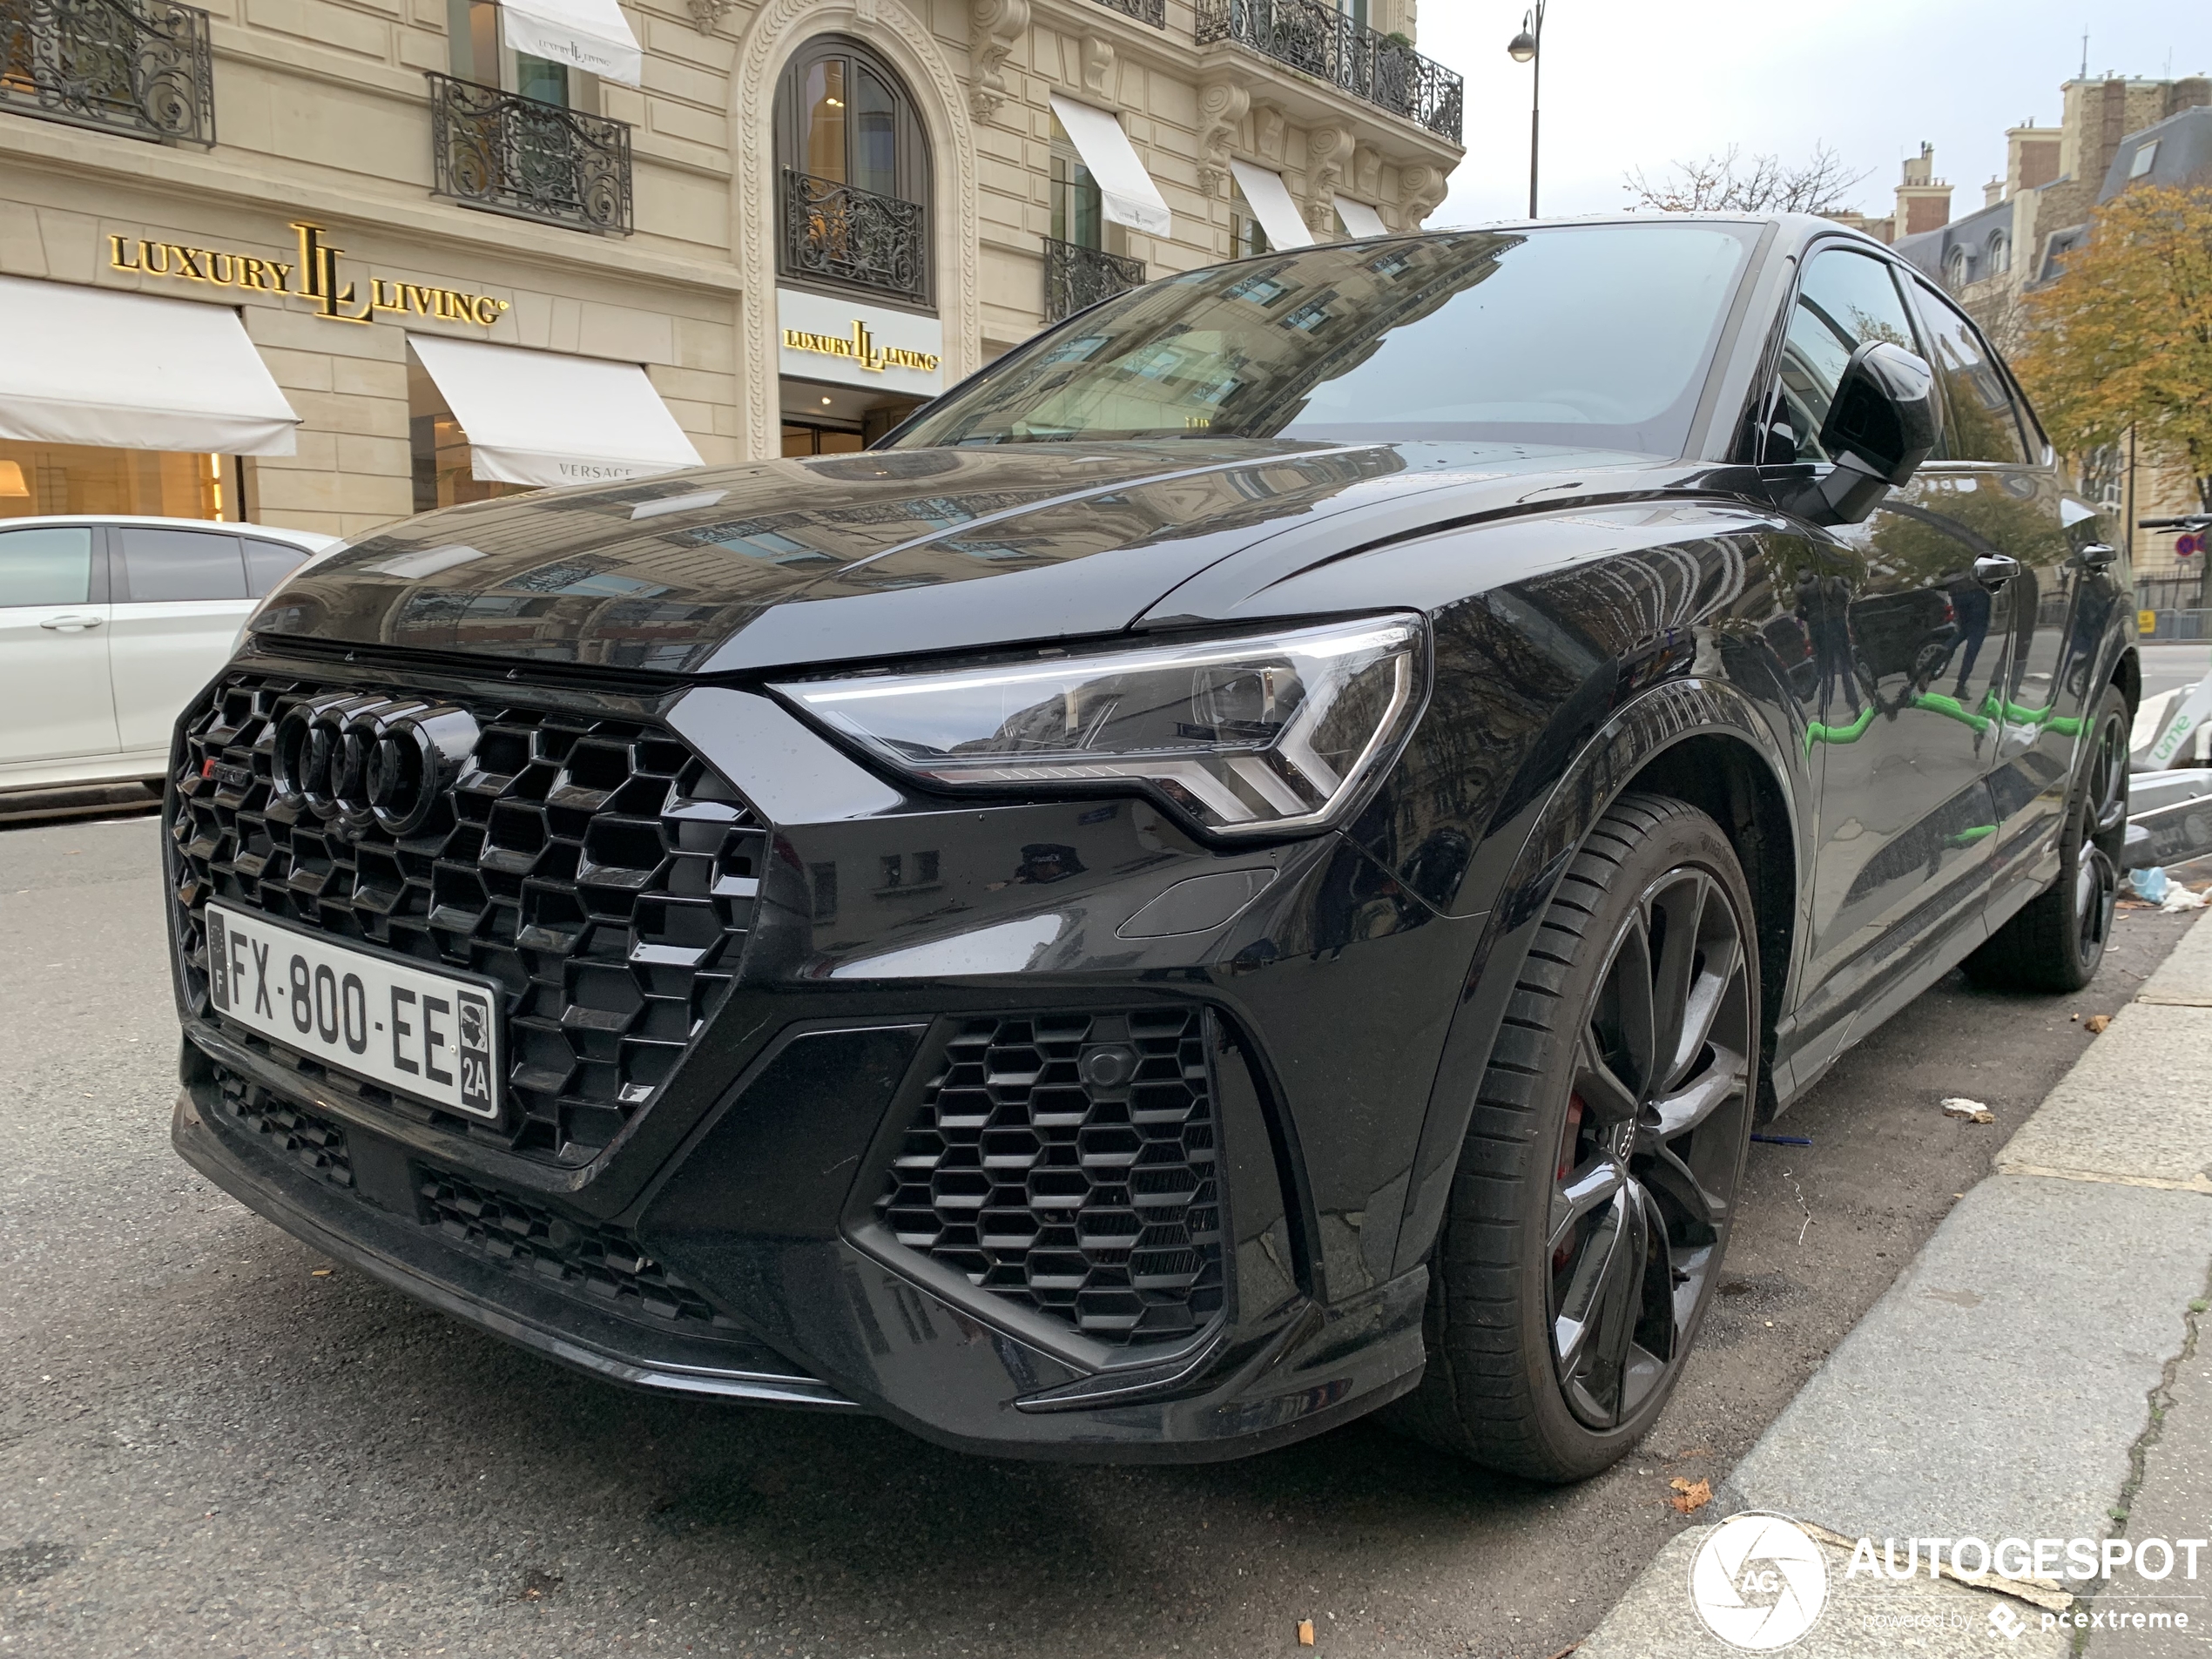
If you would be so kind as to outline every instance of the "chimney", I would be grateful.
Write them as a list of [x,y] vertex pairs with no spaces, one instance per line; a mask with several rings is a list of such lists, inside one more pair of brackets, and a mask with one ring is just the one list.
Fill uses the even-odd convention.
[[2060,177],[2061,138],[2057,129],[2040,129],[2031,121],[2006,132],[2007,151],[2006,192],[2007,198],[2048,184]]
[[2002,178],[1994,177],[1985,184],[1985,207],[1998,205],[2006,199],[2006,182]]
[[1902,180],[1895,193],[1896,234],[1899,239],[1941,228],[1949,223],[1951,185],[1932,177],[1932,145],[1924,141],[1919,155],[1904,161]]

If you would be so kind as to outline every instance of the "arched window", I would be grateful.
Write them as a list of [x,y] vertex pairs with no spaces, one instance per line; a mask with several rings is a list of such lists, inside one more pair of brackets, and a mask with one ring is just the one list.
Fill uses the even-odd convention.
[[1993,233],[1986,243],[1986,270],[1992,276],[2009,272],[2011,261],[2011,248],[2008,236],[2001,230]]
[[1970,257],[1965,248],[1953,248],[1946,259],[1944,268],[1945,280],[1947,285],[1955,291],[1965,287],[1969,280]]
[[776,116],[777,149],[783,185],[779,271],[785,277],[925,305],[930,297],[927,210],[932,174],[927,145],[911,95],[888,64],[863,44],[840,37],[823,37],[809,43],[789,64],[779,84]]

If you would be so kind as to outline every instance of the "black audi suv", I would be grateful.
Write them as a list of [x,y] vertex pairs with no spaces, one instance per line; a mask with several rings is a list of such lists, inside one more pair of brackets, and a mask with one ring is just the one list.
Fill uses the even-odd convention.
[[1332,245],[1185,273],[1108,300],[1010,353],[863,454],[716,468],[449,509],[368,536],[314,563],[276,592],[176,731],[165,853],[183,1065],[173,1138],[192,1165],[287,1231],[453,1315],[603,1378],[671,1393],[884,1415],[940,1442],[997,1454],[1191,1460],[1255,1452],[1387,1406],[1405,1427],[1499,1468],[1572,1480],[1618,1458],[1653,1421],[1685,1364],[1727,1244],[1749,1134],[1887,1015],[1957,965],[1984,983],[2067,989],[2087,980],[2110,927],[2137,669],[2127,574],[1974,323],[1885,249],[1822,219],[1706,218],[1520,226]]

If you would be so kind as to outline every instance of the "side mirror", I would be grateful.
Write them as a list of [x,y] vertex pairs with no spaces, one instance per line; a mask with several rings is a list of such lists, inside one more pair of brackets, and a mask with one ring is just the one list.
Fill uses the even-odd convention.
[[1835,460],[1832,469],[1809,487],[1811,515],[1828,523],[1858,523],[1868,516],[1892,487],[1907,484],[1934,445],[1937,434],[1933,372],[1925,360],[1901,346],[1888,341],[1871,341],[1856,348],[1844,370],[1818,438],[1822,447]]

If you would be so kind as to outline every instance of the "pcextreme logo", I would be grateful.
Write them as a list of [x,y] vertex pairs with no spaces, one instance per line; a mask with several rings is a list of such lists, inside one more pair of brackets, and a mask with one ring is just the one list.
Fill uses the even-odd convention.
[[1828,1597],[1827,1569],[1819,1545],[1794,1522],[1780,1515],[1748,1511],[1729,1518],[1707,1536],[1693,1561],[1689,1585],[1691,1603],[1706,1629],[1728,1645],[1750,1651],[1771,1651],[1787,1647],[1804,1635],[1819,1617]]

